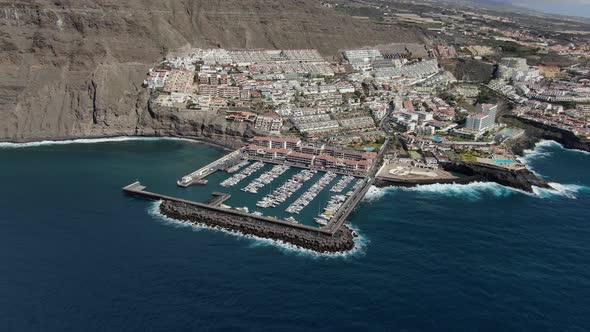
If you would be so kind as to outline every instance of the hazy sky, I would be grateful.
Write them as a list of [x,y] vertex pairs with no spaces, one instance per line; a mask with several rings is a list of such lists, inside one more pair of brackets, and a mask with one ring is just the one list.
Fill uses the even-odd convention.
[[513,4],[547,12],[560,14],[590,17],[590,0],[512,0]]

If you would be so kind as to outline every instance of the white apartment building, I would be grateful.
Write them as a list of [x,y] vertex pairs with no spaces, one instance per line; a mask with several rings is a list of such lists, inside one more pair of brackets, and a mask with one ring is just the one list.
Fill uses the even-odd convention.
[[471,114],[467,117],[466,122],[465,129],[470,131],[479,132],[483,131],[494,126],[494,119],[489,115],[478,113],[474,113],[476,114]]

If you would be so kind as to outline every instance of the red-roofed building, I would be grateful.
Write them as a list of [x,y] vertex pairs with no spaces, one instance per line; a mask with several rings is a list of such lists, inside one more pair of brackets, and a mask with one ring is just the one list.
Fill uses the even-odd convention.
[[315,157],[314,155],[303,153],[296,152],[292,152],[286,157],[287,161],[298,164],[307,165],[312,165],[314,161]]
[[301,144],[301,140],[297,138],[292,138],[270,137],[255,137],[253,140],[255,144],[272,148],[281,149],[293,149],[297,147],[297,146]]

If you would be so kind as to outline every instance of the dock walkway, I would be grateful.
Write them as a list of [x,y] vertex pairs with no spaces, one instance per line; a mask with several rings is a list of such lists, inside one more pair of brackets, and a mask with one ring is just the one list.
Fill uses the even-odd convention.
[[231,195],[229,194],[217,192],[213,192],[212,194],[213,196],[211,200],[206,204],[208,204],[212,206],[219,206],[230,198],[231,198]]
[[374,182],[377,174],[380,168],[377,168],[378,164],[382,157],[389,143],[389,138],[387,138],[378,154],[375,162],[370,169],[367,177],[363,179],[364,183],[347,199],[338,211],[331,222],[322,229],[328,229],[334,232],[340,228],[346,221],[346,220],[364,197],[367,192]]
[[196,183],[220,169],[220,166],[232,159],[239,158],[242,152],[242,149],[238,149],[228,154],[221,158],[216,160],[209,164],[183,177],[183,178],[190,178],[191,182],[186,185],[186,188],[192,184]]

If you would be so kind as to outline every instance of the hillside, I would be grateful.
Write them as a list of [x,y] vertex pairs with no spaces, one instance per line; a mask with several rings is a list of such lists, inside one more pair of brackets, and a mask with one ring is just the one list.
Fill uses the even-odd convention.
[[329,57],[342,48],[392,42],[420,41],[422,37],[418,32],[399,29],[353,18],[322,7],[318,1],[310,0],[275,1],[271,0],[125,0],[39,0],[17,1],[0,0],[0,140],[22,141],[39,139],[123,135],[149,132],[157,120],[147,109],[148,96],[141,83],[149,67],[160,60],[167,52],[185,47],[264,48],[316,48]]

